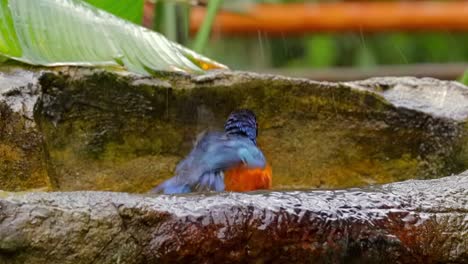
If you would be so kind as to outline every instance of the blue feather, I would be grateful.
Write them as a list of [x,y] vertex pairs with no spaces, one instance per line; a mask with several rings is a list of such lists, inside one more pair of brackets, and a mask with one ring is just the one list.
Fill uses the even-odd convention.
[[223,133],[215,132],[203,134],[190,153],[184,160],[180,162],[176,168],[175,176],[154,189],[154,192],[160,192],[168,194],[198,191],[224,191],[224,178],[223,171],[234,166],[244,163],[247,167],[260,168],[264,168],[266,164],[265,156],[252,141],[245,137],[235,136],[228,136]]
[[224,128],[227,135],[232,135],[243,136],[247,137],[251,140],[256,144],[256,139],[258,135],[258,126],[255,114],[251,111],[246,109],[242,109],[233,112],[230,114],[225,124]]
[[172,177],[161,184],[152,190],[151,191],[151,192],[169,194],[189,193],[191,191],[190,187],[186,184],[177,181],[177,178],[173,177]]
[[267,165],[264,155],[256,145],[256,139],[258,132],[258,127],[255,114],[249,110],[243,109],[231,113],[225,124],[225,133],[217,132],[203,133],[198,136],[194,147],[187,157],[178,164],[175,172],[175,176],[167,180],[151,191],[155,192],[169,194],[193,192],[197,191],[224,191],[224,171],[242,163],[248,167],[255,168],[263,168]]
[[219,192],[224,190],[224,175],[222,172],[218,171],[214,171],[212,172],[207,172],[202,175],[198,184],[194,186],[193,190],[191,191],[215,191]]

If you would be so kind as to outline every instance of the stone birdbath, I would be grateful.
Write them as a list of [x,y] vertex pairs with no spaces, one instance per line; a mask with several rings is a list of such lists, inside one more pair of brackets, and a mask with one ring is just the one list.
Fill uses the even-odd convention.
[[[468,263],[468,88],[458,83],[427,78],[377,78],[354,82],[331,83],[244,72],[218,71],[199,76],[167,74],[149,78],[129,74],[79,68],[34,69],[4,68],[0,74],[0,191],[0,253],[0,263],[322,263]],[[203,130],[220,128],[227,115],[236,108],[250,108],[259,118],[259,144],[273,168],[273,190],[248,193],[210,193],[168,196],[146,194],[148,190],[172,175],[176,164],[190,149],[197,134]]]

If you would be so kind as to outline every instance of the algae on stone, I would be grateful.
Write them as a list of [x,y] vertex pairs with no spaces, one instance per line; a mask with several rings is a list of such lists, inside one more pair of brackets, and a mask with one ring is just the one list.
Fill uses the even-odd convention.
[[33,73],[26,71],[10,71],[5,69],[5,71],[0,72],[0,189],[15,191],[38,188],[44,188],[51,189],[53,186],[53,182],[49,176],[45,161],[47,153],[44,149],[42,134],[37,129],[33,120],[33,108],[37,98],[37,94],[33,87],[34,83]]
[[[236,108],[250,108],[257,114],[259,122],[259,144],[273,168],[273,187],[280,189],[320,187],[325,188],[348,187],[418,178],[434,178],[462,171],[468,167],[468,146],[467,111],[462,107],[468,103],[467,88],[458,84],[430,79],[404,78],[379,78],[368,81],[348,83],[332,83],[240,72],[216,72],[200,76],[168,74],[153,78],[95,70],[66,68],[42,73],[36,85],[40,91],[35,104],[34,123],[42,141],[40,158],[46,157],[47,174],[56,190],[103,190],[145,192],[172,175],[176,165],[190,150],[197,134],[206,129],[221,129],[227,115]],[[430,96],[440,87],[453,94],[447,101],[433,101]],[[5,160],[14,158],[16,154],[11,146]],[[414,88],[421,96],[412,101]],[[445,107],[459,100],[460,105]]]
[[423,112],[396,107],[374,92],[342,84],[321,83],[303,80],[242,73],[225,73],[196,77],[177,75],[157,79],[121,76],[103,72],[71,76],[48,73],[41,80],[45,98],[40,105],[40,123],[46,137],[51,166],[55,169],[59,186],[63,190],[86,189],[99,189],[144,192],[171,175],[178,161],[187,154],[197,134],[207,128],[221,128],[226,116],[235,108],[249,108],[258,114],[260,129],[259,144],[273,167],[274,175],[274,188],[346,187],[397,181],[414,178],[432,178],[460,171],[464,168],[455,160],[460,151],[460,126],[456,120],[435,117]]

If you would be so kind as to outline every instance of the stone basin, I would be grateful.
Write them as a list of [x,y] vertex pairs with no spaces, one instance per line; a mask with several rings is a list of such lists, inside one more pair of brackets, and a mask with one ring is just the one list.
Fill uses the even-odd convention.
[[[166,74],[153,78],[83,68],[31,69],[5,68],[0,73],[0,191],[0,228],[0,263],[217,263],[468,263],[468,88],[458,83],[425,78],[375,78],[357,82],[331,83],[244,72],[214,72],[201,76]],[[176,196],[134,194],[102,191],[144,193],[172,174],[176,164],[190,149],[197,134],[206,129],[220,129],[227,115],[236,108],[249,108],[257,113],[260,127],[259,144],[274,169],[273,191],[242,193],[195,194]]]
[[0,189],[14,191],[38,188],[69,191],[78,190],[103,190],[133,192],[145,192],[172,175],[176,164],[188,153],[197,134],[207,129],[220,129],[229,112],[238,108],[249,108],[257,113],[259,121],[259,144],[273,168],[273,188],[277,189],[354,187],[412,179],[430,179],[461,172],[468,168],[468,88],[458,83],[425,78],[376,78],[363,81],[344,83],[315,82],[310,80],[242,72],[215,72],[200,76],[167,74],[154,78],[78,68],[63,68],[54,70],[36,70],[8,69],[0,73],[0,162]]
[[0,193],[0,264],[25,263],[69,264],[93,263],[107,264],[116,263],[136,264],[153,263],[468,263],[468,171],[460,175],[433,180],[414,180],[358,189],[243,193],[200,194],[180,196],[147,196],[124,193],[106,192]]

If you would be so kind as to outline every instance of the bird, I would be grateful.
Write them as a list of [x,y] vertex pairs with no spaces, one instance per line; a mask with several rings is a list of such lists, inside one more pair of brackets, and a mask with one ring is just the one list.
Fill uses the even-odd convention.
[[206,132],[199,134],[190,153],[176,167],[174,176],[154,188],[151,193],[176,194],[195,192],[219,192],[226,191],[243,192],[264,189],[270,189],[272,184],[272,170],[263,153],[257,145],[258,125],[254,112],[248,109],[239,109],[231,113],[226,120],[223,132],[216,131]]

